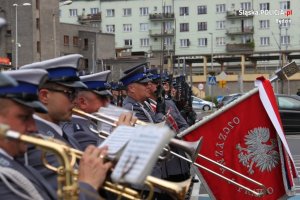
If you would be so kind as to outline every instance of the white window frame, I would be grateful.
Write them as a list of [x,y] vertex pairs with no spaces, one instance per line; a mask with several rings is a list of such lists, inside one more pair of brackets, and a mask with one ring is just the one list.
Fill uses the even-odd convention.
[[259,20],[260,29],[269,29],[270,27],[270,20]]
[[252,9],[251,4],[251,2],[241,2],[240,6],[241,4],[241,10],[251,10]]
[[140,31],[145,32],[145,31],[149,31],[149,23],[140,23]]
[[132,15],[132,9],[130,8],[123,8],[123,16],[127,17]]
[[99,12],[99,8],[90,8],[91,15],[92,14],[98,14]]
[[140,41],[140,46],[143,47],[149,47],[149,42],[150,44],[149,38],[141,38]]
[[263,46],[270,46],[270,37],[260,37],[260,45]]
[[123,24],[123,32],[132,32],[132,24]]
[[290,9],[291,5],[291,2],[289,1],[280,1],[280,8],[281,10],[285,10]]
[[222,13],[226,12],[226,4],[216,4],[216,13]]
[[164,39],[164,43],[166,47],[166,49],[169,49],[167,47],[171,47],[172,49],[173,42],[173,38],[171,37],[165,37]]
[[224,30],[226,28],[225,23],[226,25],[226,21],[224,20],[220,21],[216,21],[216,29],[220,30]]
[[259,4],[260,10],[270,10],[270,3],[261,3]]
[[207,6],[205,5],[201,5],[197,7],[197,14],[200,15],[207,14]]
[[[124,46],[128,46],[131,47],[132,45],[132,39],[124,39]],[[127,43],[129,44],[126,44]]]
[[115,17],[115,9],[107,9],[106,12],[106,17]]
[[226,37],[216,37],[216,46],[222,46],[226,45],[225,38]]
[[[208,27],[208,23],[206,22],[198,22],[197,25],[197,30],[200,31],[207,31]],[[202,26],[199,25],[202,24]],[[202,27],[202,29],[199,28]]]
[[189,14],[189,7],[185,6],[183,7],[179,7],[179,12],[180,14],[178,15],[183,16],[188,16]]
[[69,13],[70,17],[74,17],[78,16],[78,10],[76,9],[69,9]]
[[189,47],[190,46],[190,42],[189,39],[180,39],[180,47],[185,48]]
[[208,43],[208,39],[206,38],[198,38],[198,46],[201,47],[207,47]]
[[163,6],[163,13],[172,13],[172,6],[170,5],[166,5],[168,6]]
[[290,43],[290,36],[288,35],[284,35],[283,37],[282,35],[280,41],[282,45],[289,45]]
[[106,29],[107,33],[115,33],[115,25],[113,24],[108,24],[107,26],[106,24]]
[[140,7],[140,15],[143,16],[148,16],[149,14],[149,8],[147,7]]

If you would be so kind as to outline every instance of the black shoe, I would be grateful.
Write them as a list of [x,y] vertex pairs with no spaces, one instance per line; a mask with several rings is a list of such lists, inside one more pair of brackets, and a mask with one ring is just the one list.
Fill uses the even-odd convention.
[[200,181],[194,177],[193,176],[192,182],[194,183],[198,183]]

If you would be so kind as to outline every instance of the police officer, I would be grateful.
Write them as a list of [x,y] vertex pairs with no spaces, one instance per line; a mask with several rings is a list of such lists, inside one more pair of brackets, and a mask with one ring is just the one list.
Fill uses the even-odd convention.
[[135,116],[140,120],[147,122],[156,123],[161,123],[164,119],[164,115],[161,113],[155,113],[147,106],[143,103],[150,97],[150,86],[148,83],[152,80],[148,78],[148,77],[146,64],[141,64],[130,69],[124,72],[123,76],[120,80],[126,89],[127,95],[123,102],[123,107],[127,109],[135,112]]
[[[3,87],[3,82],[1,83],[0,94],[0,124],[4,123],[10,126],[12,130],[16,131],[22,134],[28,134],[37,131],[34,120],[32,117],[33,112],[46,113],[48,109],[38,101],[37,91],[39,83],[47,73],[45,70],[20,70],[14,71],[4,72],[18,81],[18,86]],[[22,142],[4,139],[0,139],[0,164],[1,168],[0,173],[2,173],[0,177],[0,192],[1,198],[10,200],[17,199],[57,199],[56,194],[52,187],[47,182],[36,170],[19,162],[15,157],[24,154],[28,147]],[[84,153],[83,159],[80,165],[79,176],[80,186],[84,189],[95,195],[97,194],[97,188],[103,183],[106,172],[110,166],[104,165],[102,161],[92,156],[95,153],[106,155],[106,150],[97,149],[93,147]],[[102,168],[103,172],[100,174],[90,167],[93,162],[93,167]],[[83,195],[81,199],[85,199],[84,193]],[[89,170],[90,174],[85,173]]]
[[[85,112],[90,114],[95,113],[102,107],[107,107],[110,101],[111,92],[108,90],[110,86],[108,82],[108,76],[110,75],[110,71],[108,70],[106,71],[80,77],[82,82],[87,86],[87,88],[83,88],[78,91],[77,96],[75,100],[76,107],[81,110]],[[98,130],[100,125],[100,129],[103,130],[103,129],[107,132],[112,132],[112,127],[104,123],[96,123],[93,121],[88,119],[84,116],[76,115],[73,114],[71,123],[65,123],[63,127],[63,131],[70,132],[68,129],[72,129],[71,132],[74,132],[74,137],[84,150],[90,144],[98,146],[104,139],[99,137],[99,135],[90,129]],[[121,115],[119,119],[118,123],[125,125],[129,125],[135,122],[130,113],[126,113]]]
[[[46,69],[48,73],[48,79],[42,84],[40,86],[38,94],[40,102],[47,107],[49,113],[43,114],[37,113],[33,116],[37,125],[39,134],[60,140],[79,150],[83,150],[72,134],[74,133],[64,132],[59,125],[62,122],[71,120],[72,113],[72,109],[74,106],[73,101],[76,95],[76,89],[86,87],[80,80],[77,74],[77,65],[82,56],[77,54],[73,54],[32,64],[21,67],[21,69],[29,69],[33,70],[42,69]],[[57,188],[57,174],[45,167],[41,159],[41,151],[35,148],[29,148],[27,155],[28,159],[27,162],[41,173],[56,191]],[[59,164],[54,154],[47,154],[46,157],[48,163],[56,167],[60,165]],[[103,164],[107,167],[111,166],[111,163],[106,163],[109,165]]]
[[[180,182],[185,180],[190,177],[190,167],[189,163],[177,157],[173,157],[162,164],[166,165],[162,168],[164,169],[163,173],[167,180]],[[179,133],[179,132],[184,130],[189,127],[187,123],[183,118],[174,103],[171,99],[163,99],[165,106],[164,105],[166,116],[166,120],[169,126],[173,129],[175,133]],[[149,103],[153,105],[152,108],[156,110],[157,102],[157,89],[161,81],[161,76],[158,74],[156,69],[152,69],[150,72],[150,77],[152,81],[149,83],[150,87],[150,94]],[[172,148],[171,150],[185,157],[185,153],[181,150],[177,148]]]

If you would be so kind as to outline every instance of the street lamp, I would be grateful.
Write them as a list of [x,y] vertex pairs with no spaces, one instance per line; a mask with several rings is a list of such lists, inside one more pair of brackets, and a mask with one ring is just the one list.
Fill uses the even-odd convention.
[[18,7],[21,6],[31,6],[31,4],[29,3],[24,3],[20,5],[16,4],[13,4],[13,5],[15,8],[15,67],[17,71],[18,68],[18,48],[22,46],[21,45],[18,41]]
[[[57,49],[56,45],[57,47],[56,42],[56,13],[54,10],[52,14],[53,29],[53,33],[54,49],[54,59],[57,55],[55,54],[57,54],[56,47]],[[73,3],[73,1],[72,0],[69,0],[61,2],[59,4],[59,9],[61,6],[68,5],[69,5]]]

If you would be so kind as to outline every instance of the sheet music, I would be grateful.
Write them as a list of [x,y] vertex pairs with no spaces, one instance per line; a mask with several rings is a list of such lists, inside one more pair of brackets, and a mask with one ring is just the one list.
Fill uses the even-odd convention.
[[[125,145],[129,142],[132,137],[136,137],[134,135],[135,131],[133,130],[135,129],[134,127],[124,126],[118,126],[108,137],[107,139],[102,142],[99,146],[99,147],[108,146],[108,153],[109,155],[113,154],[117,154],[121,149],[125,147]],[[110,155],[109,157],[111,157]]]
[[100,109],[98,111],[99,113],[104,114],[108,116],[114,117],[115,118],[119,118],[120,115],[125,112],[131,112],[131,111],[126,109],[111,105],[110,105],[106,107],[100,107]]
[[160,154],[165,146],[175,134],[167,127],[157,128],[156,126],[148,125],[150,126],[138,127],[135,128],[134,138],[132,138],[125,148],[111,176],[112,180],[115,182],[123,182],[135,184],[141,184],[145,181],[146,176],[150,174]]

